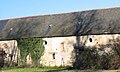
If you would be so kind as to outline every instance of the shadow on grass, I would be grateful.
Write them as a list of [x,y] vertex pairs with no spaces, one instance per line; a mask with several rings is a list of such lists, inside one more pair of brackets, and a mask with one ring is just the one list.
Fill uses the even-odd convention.
[[64,70],[54,70],[44,71],[47,72],[120,72],[120,70],[66,70],[62,69]]
[[67,69],[57,69],[55,70],[49,70],[44,72],[60,72],[65,70]]
[[84,70],[76,69],[72,67],[67,67],[69,68],[60,69],[56,69],[44,71],[45,72],[101,72],[101,70]]
[[1,67],[0,70],[2,69]]

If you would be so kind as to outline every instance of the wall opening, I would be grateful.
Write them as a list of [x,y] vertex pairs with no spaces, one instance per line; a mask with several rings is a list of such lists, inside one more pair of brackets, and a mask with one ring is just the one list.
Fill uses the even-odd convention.
[[92,42],[92,38],[89,38],[89,41]]
[[44,41],[45,45],[47,45],[47,41]]
[[53,53],[52,57],[53,55],[53,59],[55,59],[55,53]]

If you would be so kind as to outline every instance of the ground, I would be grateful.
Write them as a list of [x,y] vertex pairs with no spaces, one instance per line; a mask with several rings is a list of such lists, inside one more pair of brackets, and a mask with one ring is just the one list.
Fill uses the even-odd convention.
[[52,68],[13,68],[9,69],[2,69],[0,72],[120,72],[120,70],[70,70],[63,68],[56,68],[58,69]]

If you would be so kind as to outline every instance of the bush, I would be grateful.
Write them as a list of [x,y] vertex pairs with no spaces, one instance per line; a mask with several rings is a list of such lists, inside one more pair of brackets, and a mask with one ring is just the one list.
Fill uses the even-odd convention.
[[[76,53],[76,60],[74,64],[73,63],[74,68],[81,69],[120,69],[120,47],[119,49],[120,45],[120,44],[113,44],[113,48],[112,46],[113,49],[112,49],[114,53],[113,54],[109,53],[106,53],[104,50],[100,49],[102,50],[98,50],[98,49],[94,47],[95,48],[84,48],[84,51],[80,52],[80,53],[78,56]],[[101,52],[104,52],[102,54],[98,54]]]

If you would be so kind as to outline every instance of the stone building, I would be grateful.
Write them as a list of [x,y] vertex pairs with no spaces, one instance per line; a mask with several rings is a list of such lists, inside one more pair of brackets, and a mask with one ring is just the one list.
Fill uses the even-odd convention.
[[[44,44],[45,50],[41,59],[40,64],[44,65],[45,66],[71,66],[75,59],[75,50],[76,48],[79,53],[80,48],[84,47],[82,46],[93,47],[101,48],[105,49],[106,52],[110,52],[111,50],[111,45],[114,43],[119,43],[119,35],[115,33],[120,33],[120,7],[114,7],[116,8],[101,9],[95,10],[91,10],[79,12],[74,12],[62,14],[47,15],[41,16],[26,17],[24,18],[12,19],[0,20],[0,38],[1,40],[6,39],[26,38],[31,37],[48,37],[57,36],[57,37],[51,38],[44,38]],[[19,53],[20,53],[17,46],[17,41],[13,40],[9,41],[0,41],[0,48],[1,48],[5,51],[6,55],[7,53],[6,62],[13,62],[18,64]],[[32,64],[32,60],[29,54],[26,59],[27,59],[27,64]],[[113,35],[94,35],[96,34],[115,34]],[[68,35],[72,37],[59,37],[60,36],[68,36]],[[77,36],[75,35],[85,35],[87,36]],[[92,35],[87,35],[89,34],[91,34]]]

